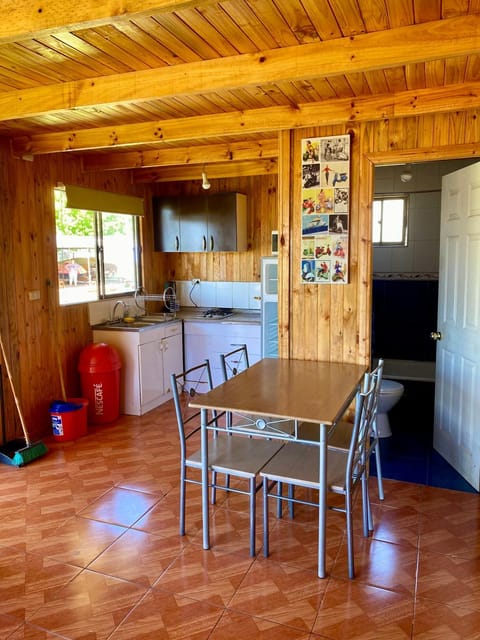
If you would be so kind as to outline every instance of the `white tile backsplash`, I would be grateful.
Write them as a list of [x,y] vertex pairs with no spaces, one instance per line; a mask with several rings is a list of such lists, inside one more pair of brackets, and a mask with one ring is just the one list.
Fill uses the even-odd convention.
[[233,282],[233,298],[234,304],[232,305],[236,308],[249,309],[249,282]]
[[216,297],[216,301],[215,306],[229,308],[233,307],[233,282],[219,282],[215,283]]
[[206,307],[223,307],[239,309],[260,310],[260,305],[261,285],[257,282],[231,282],[227,281],[217,282],[202,281],[192,289],[191,281],[176,281],[177,295],[177,300],[180,306],[187,307],[195,306]]

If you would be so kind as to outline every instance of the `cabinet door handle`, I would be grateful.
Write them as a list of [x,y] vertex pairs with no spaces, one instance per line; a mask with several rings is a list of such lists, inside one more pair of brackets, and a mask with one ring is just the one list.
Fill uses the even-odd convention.
[[214,239],[212,235],[210,237],[210,251],[213,251],[214,249]]
[[176,251],[178,251],[180,246],[179,236],[176,236],[175,244],[176,248]]
[[203,236],[203,251],[206,251],[207,245],[206,236]]

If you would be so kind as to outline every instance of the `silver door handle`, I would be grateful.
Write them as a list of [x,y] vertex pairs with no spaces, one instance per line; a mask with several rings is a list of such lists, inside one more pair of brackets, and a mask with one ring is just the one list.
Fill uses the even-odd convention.
[[434,331],[430,333],[430,338],[434,340],[435,341],[439,341],[442,339],[442,335],[440,331]]

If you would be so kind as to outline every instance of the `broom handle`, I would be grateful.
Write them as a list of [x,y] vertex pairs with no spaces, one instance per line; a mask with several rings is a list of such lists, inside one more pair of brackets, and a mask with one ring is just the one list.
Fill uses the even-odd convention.
[[[49,314],[51,329],[54,333],[58,333],[58,316],[56,312],[54,312],[54,295],[55,291],[53,287],[52,283],[49,279],[46,284],[49,288],[49,297],[48,302],[49,310]],[[61,388],[62,396],[62,400],[65,401],[67,400],[64,376],[63,371],[63,366],[61,360],[60,353],[59,349],[56,349],[56,356],[57,366]]]
[[0,336],[0,344],[2,355],[3,362],[4,362],[13,395],[18,413],[22,428],[23,433],[27,446],[30,446],[31,443],[29,438],[20,404],[19,400],[16,393],[11,372],[5,351],[2,337]]

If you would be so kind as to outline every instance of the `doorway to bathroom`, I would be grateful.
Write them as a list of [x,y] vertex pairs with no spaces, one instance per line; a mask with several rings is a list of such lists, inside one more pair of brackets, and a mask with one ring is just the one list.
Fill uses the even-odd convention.
[[408,197],[407,245],[387,246],[373,246],[372,316],[372,352],[374,357],[386,358],[385,376],[403,384],[405,391],[400,401],[389,413],[393,436],[382,440],[381,444],[386,477],[465,490],[474,490],[433,448],[433,431],[435,388],[435,363],[436,345],[430,336],[437,328],[440,221],[442,176],[477,161],[469,159],[410,164],[409,169],[411,178],[407,183],[401,179],[406,165],[376,166],[375,171],[374,196],[404,195]]

